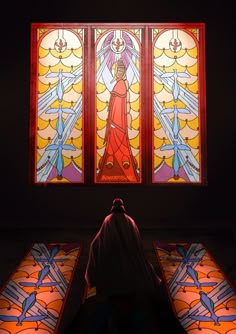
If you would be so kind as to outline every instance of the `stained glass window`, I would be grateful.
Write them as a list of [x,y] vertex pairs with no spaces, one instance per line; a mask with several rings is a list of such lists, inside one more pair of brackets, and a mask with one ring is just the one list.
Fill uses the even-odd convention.
[[141,178],[140,173],[140,74],[140,30],[135,31],[114,29],[105,30],[95,29],[96,55],[96,127],[97,131],[96,136],[96,182],[116,182],[121,183],[125,182],[136,183],[140,182]]
[[83,182],[83,117],[82,113],[83,95],[83,37],[84,33],[82,29],[68,29],[59,26],[51,28],[49,27],[33,29],[32,32],[35,44],[32,49],[33,55],[33,72],[35,75],[35,81],[33,86],[34,92],[32,92],[34,96],[32,111],[35,115],[33,127],[36,129],[35,134],[35,183],[64,182],[74,182],[79,183]]
[[189,183],[200,183],[203,174],[201,162],[203,151],[202,153],[201,131],[203,131],[201,125],[201,119],[204,107],[202,102],[205,92],[200,90],[200,85],[204,82],[201,76],[203,73],[203,64],[200,56],[202,52],[202,44],[199,46],[199,29],[195,28],[181,28],[176,27],[169,29],[164,29],[160,28],[152,30],[153,44],[153,127],[154,131],[153,142],[153,175],[152,179],[154,183],[180,182]]
[[177,23],[173,24],[131,23],[111,23],[61,24],[33,23],[31,35],[31,103],[30,118],[31,172],[33,183],[48,183],[109,184],[125,183],[134,184],[206,184],[206,139],[205,38],[204,23]]

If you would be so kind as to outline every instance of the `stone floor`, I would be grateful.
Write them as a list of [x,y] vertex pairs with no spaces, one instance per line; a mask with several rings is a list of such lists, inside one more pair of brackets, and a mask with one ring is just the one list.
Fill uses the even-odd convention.
[[[61,229],[55,230],[45,229],[9,230],[5,229],[0,230],[0,261],[1,265],[0,276],[0,286],[3,287],[10,275],[34,242],[82,242],[82,250],[78,264],[76,268],[72,284],[57,334],[64,334],[67,328],[73,319],[80,306],[84,290],[84,274],[88,256],[89,245],[97,230],[91,228],[89,229],[82,229],[74,230]],[[153,265],[159,275],[161,274],[154,251],[153,242],[161,241],[172,242],[200,242],[204,244],[217,262],[234,287],[236,286],[236,241],[233,232],[229,229],[220,228],[212,230],[205,228],[195,229],[191,228],[187,229],[166,229],[162,228],[158,229],[153,229],[149,228],[140,230],[145,252],[147,257]]]

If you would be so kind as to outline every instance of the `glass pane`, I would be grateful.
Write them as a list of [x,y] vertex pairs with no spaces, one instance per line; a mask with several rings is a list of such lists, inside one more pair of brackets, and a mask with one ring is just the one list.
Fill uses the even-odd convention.
[[153,183],[200,183],[202,171],[201,162],[203,148],[201,144],[201,137],[203,128],[201,128],[203,113],[206,107],[199,101],[203,101],[203,97],[200,93],[200,85],[204,83],[201,75],[204,69],[203,58],[199,56],[203,46],[200,42],[199,33],[199,29],[173,29],[153,29],[152,33],[153,39],[153,127]]
[[83,115],[82,111],[83,89],[83,43],[84,33],[82,29],[43,29],[37,28],[37,59],[32,60],[37,62],[37,70],[36,83],[37,87],[36,104],[36,153],[36,165],[35,178],[37,183],[67,182],[72,183],[82,183],[84,178],[83,163]]
[[137,183],[141,182],[141,174],[140,163],[141,159],[140,142],[141,135],[140,126],[141,119],[140,114],[140,85],[141,79],[140,52],[141,32],[139,29],[133,30],[107,30],[95,29],[96,59],[96,160],[95,182],[99,183]]

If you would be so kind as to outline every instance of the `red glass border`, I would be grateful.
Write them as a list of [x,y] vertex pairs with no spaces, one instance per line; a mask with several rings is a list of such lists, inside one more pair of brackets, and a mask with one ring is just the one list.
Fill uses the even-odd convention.
[[[29,181],[33,184],[37,184],[36,179],[35,167],[36,161],[36,119],[37,79],[37,29],[42,28],[48,29],[59,28],[63,28],[72,29],[77,28],[84,29],[84,84],[83,107],[84,116],[83,131],[83,164],[84,182],[75,184],[80,186],[91,185],[101,185],[101,183],[96,183],[94,172],[96,168],[94,155],[95,149],[95,135],[94,131],[95,127],[95,97],[94,76],[95,71],[94,62],[90,63],[89,59],[91,59],[95,51],[93,43],[92,44],[94,29],[142,29],[142,40],[141,57],[142,61],[141,72],[142,81],[140,94],[141,102],[141,120],[142,130],[140,134],[142,162],[140,162],[141,182],[137,183],[127,183],[131,186],[147,185],[156,186],[207,186],[207,144],[206,121],[206,98],[205,37],[205,23],[201,22],[183,23],[87,23],[31,23],[31,46],[30,55],[31,59],[30,66],[31,70],[30,77],[30,110],[29,143]],[[159,28],[168,29],[174,28],[183,29],[199,29],[199,93],[200,131],[201,151],[200,168],[201,174],[199,183],[152,183],[152,160],[153,134],[152,130],[153,126],[152,121],[153,110],[152,103],[152,93],[153,85],[151,80],[152,76],[152,48],[151,29]],[[54,184],[72,185],[73,183],[59,183],[43,183],[43,185]],[[111,185],[109,184],[102,183],[102,185]]]

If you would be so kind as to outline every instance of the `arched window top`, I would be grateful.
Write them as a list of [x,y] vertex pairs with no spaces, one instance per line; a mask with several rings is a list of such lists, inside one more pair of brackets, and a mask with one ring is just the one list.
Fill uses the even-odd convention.
[[104,23],[59,23],[33,23],[31,27],[31,95],[30,128],[31,179],[34,184],[56,183],[71,184],[156,184],[206,184],[206,124],[205,57],[205,23]]

